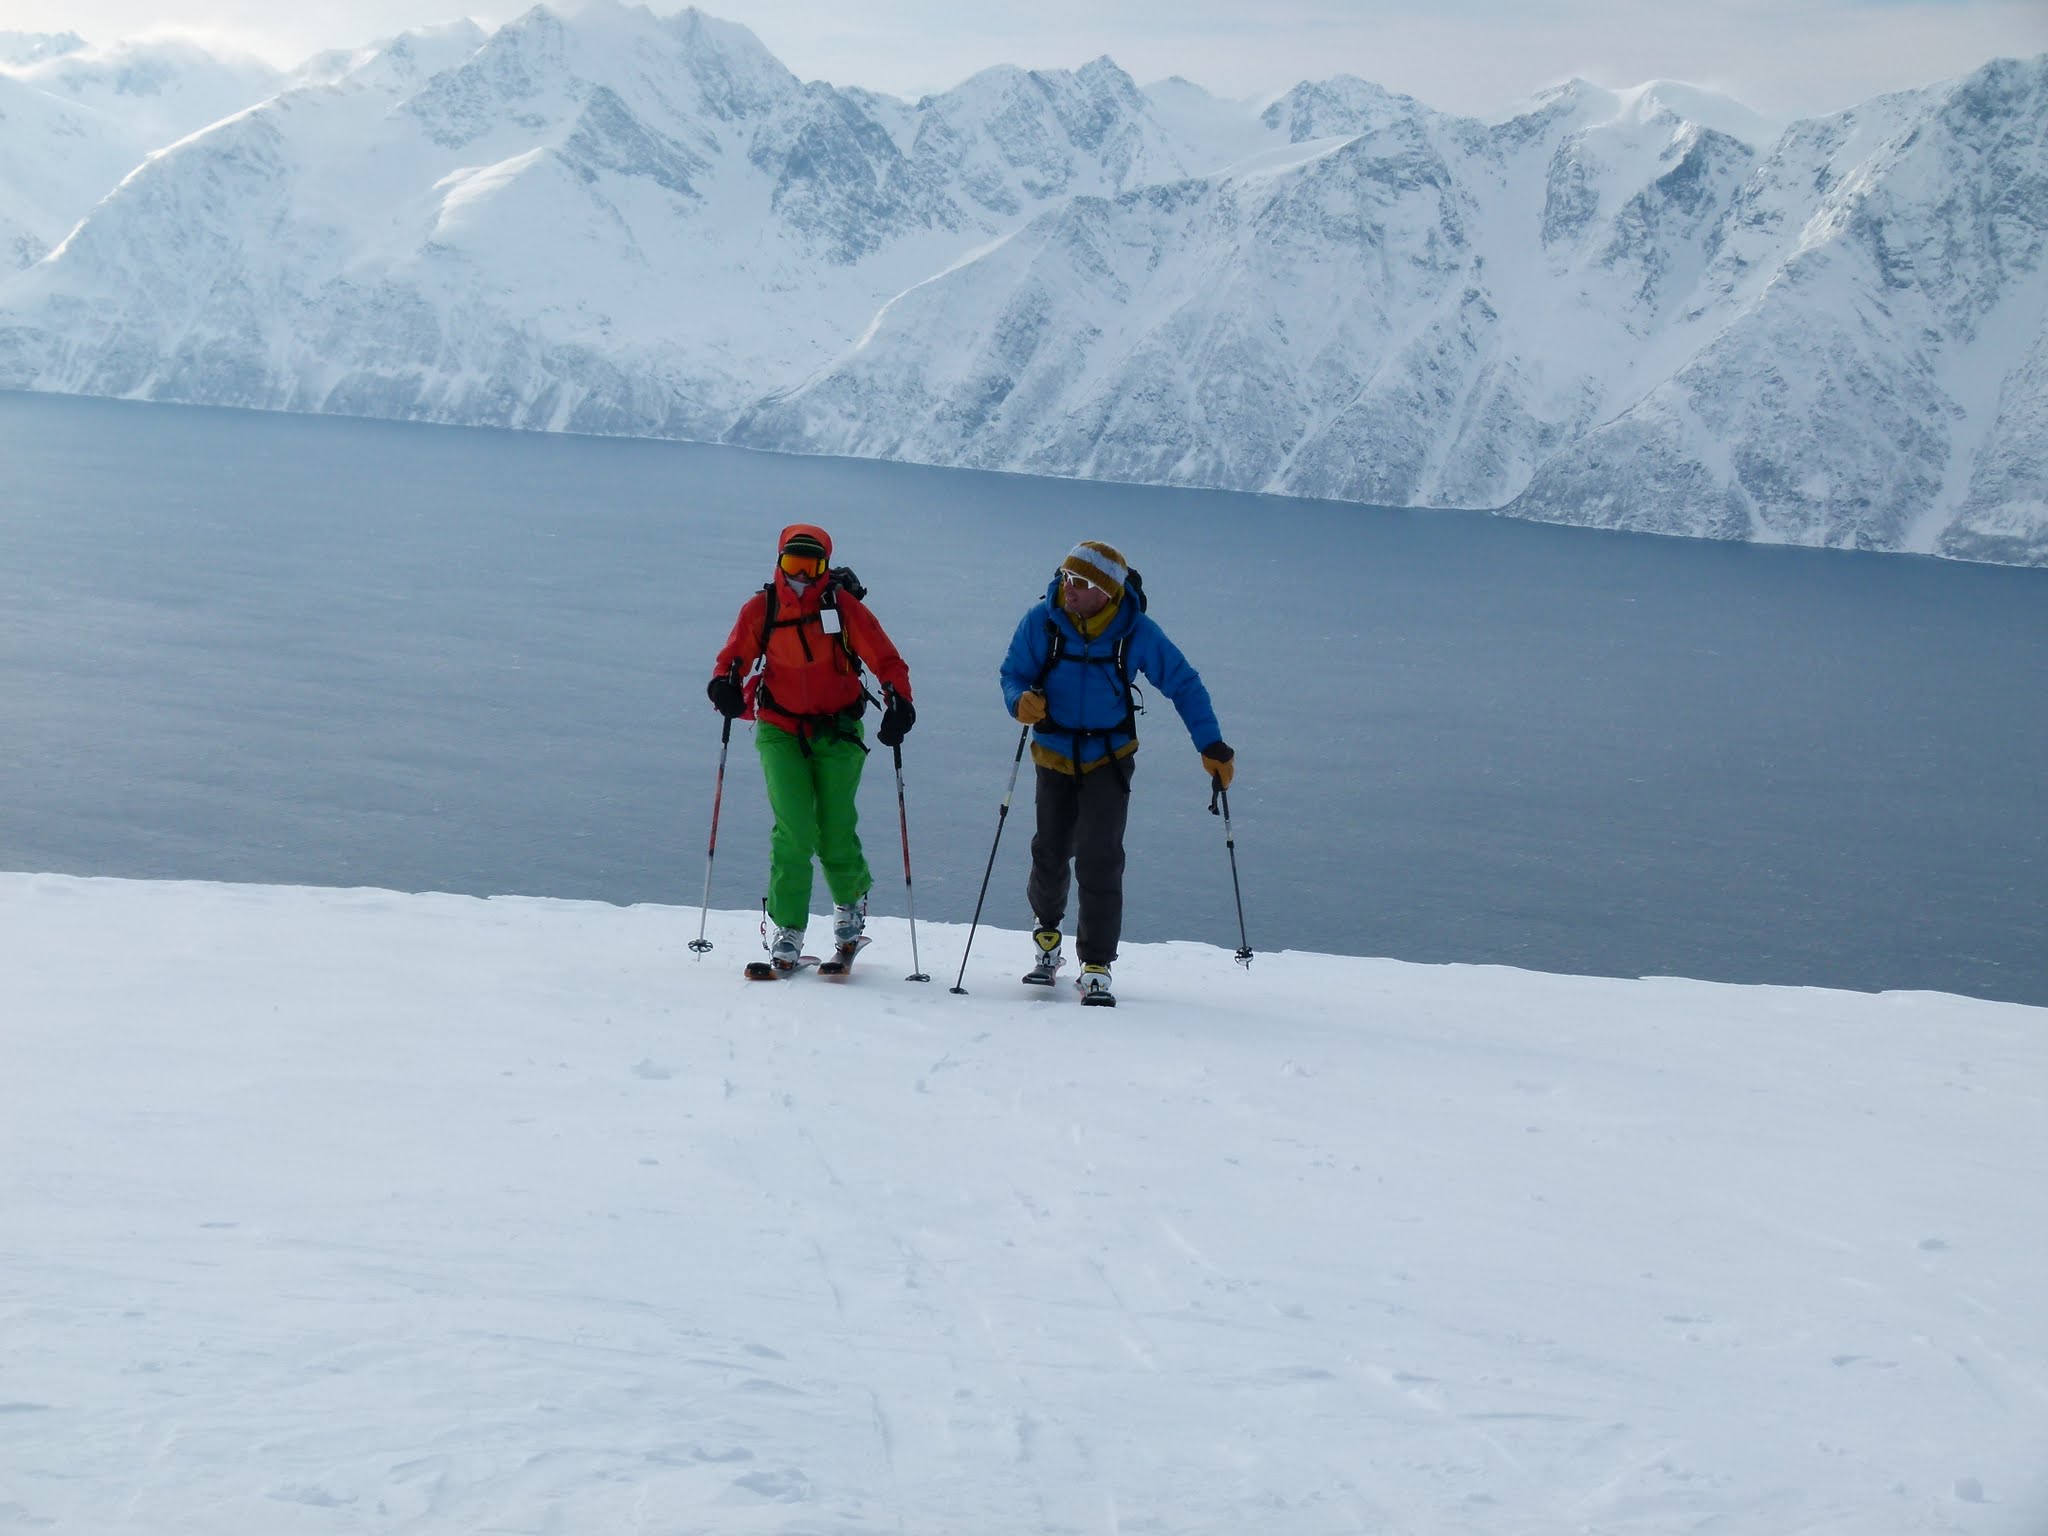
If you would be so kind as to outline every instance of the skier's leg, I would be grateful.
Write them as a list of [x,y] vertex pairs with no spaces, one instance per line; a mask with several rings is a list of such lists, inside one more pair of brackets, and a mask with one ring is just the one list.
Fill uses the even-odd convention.
[[1076,777],[1039,765],[1035,769],[1036,784],[1035,797],[1036,829],[1031,845],[1032,865],[1027,884],[1027,901],[1035,917],[1047,927],[1058,928],[1064,916],[1070,887],[1080,789]]
[[1074,870],[1079,892],[1079,919],[1076,930],[1076,950],[1082,964],[1113,964],[1117,956],[1123,909],[1122,883],[1125,866],[1124,840],[1129,806],[1129,780],[1135,764],[1135,756],[1122,759],[1123,774],[1107,763],[1081,778],[1078,800],[1078,817],[1074,835]]
[[768,893],[768,919],[778,927],[806,928],[813,882],[812,856],[819,838],[817,796],[811,765],[795,735],[764,723],[755,730],[757,750],[762,762],[769,804],[774,820],[770,843],[771,860]]
[[857,793],[867,756],[855,741],[834,737],[813,742],[812,772],[816,788],[817,838],[818,860],[835,903],[853,903],[867,893],[874,881],[857,832]]

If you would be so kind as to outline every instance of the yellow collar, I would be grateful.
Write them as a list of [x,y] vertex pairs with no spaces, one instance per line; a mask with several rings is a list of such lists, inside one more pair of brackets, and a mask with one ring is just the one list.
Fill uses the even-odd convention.
[[1066,615],[1085,640],[1093,640],[1103,633],[1117,614],[1120,605],[1118,601],[1110,601],[1092,618],[1084,620],[1070,612]]

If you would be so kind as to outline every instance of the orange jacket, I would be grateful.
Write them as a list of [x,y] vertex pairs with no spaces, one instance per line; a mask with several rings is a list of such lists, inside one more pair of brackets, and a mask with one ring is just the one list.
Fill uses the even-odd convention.
[[[842,590],[831,593],[842,633],[828,633],[823,617],[826,580],[810,581],[800,594],[777,565],[773,582],[774,620],[770,628],[768,590],[757,592],[744,604],[715,663],[715,672],[748,680],[749,715],[793,734],[801,734],[799,717],[835,715],[852,709],[864,695],[854,661],[856,655],[881,682],[906,700],[912,697],[907,667],[885,631],[863,603]],[[792,525],[779,536],[777,550],[795,533],[806,532],[821,540],[830,556],[830,538],[812,525]]]

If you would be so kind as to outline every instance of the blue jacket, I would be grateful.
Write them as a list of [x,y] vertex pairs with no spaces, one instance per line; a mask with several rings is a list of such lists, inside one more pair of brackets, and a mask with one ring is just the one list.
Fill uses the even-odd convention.
[[[1035,686],[1052,648],[1048,622],[1061,633],[1061,658],[1042,683],[1048,717],[1033,728],[1034,760],[1048,767],[1087,766],[1110,755],[1135,750],[1135,734],[1125,729],[1126,705],[1116,667],[1108,662],[1119,639],[1128,636],[1127,667],[1134,680],[1139,674],[1172,702],[1198,751],[1222,739],[1206,686],[1180,650],[1145,613],[1142,589],[1136,582],[1129,585],[1113,619],[1101,636],[1085,640],[1058,601],[1057,575],[1044,596],[1019,622],[1002,667],[1001,680],[1007,707],[1013,716],[1020,696]],[[1109,736],[1076,736],[1075,731],[1109,731]]]

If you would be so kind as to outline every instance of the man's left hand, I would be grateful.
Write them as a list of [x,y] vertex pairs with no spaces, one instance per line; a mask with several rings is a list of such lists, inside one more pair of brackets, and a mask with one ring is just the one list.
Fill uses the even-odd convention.
[[1219,740],[1201,749],[1200,755],[1204,770],[1219,783],[1220,787],[1227,790],[1230,786],[1234,772],[1234,752],[1225,742]]

